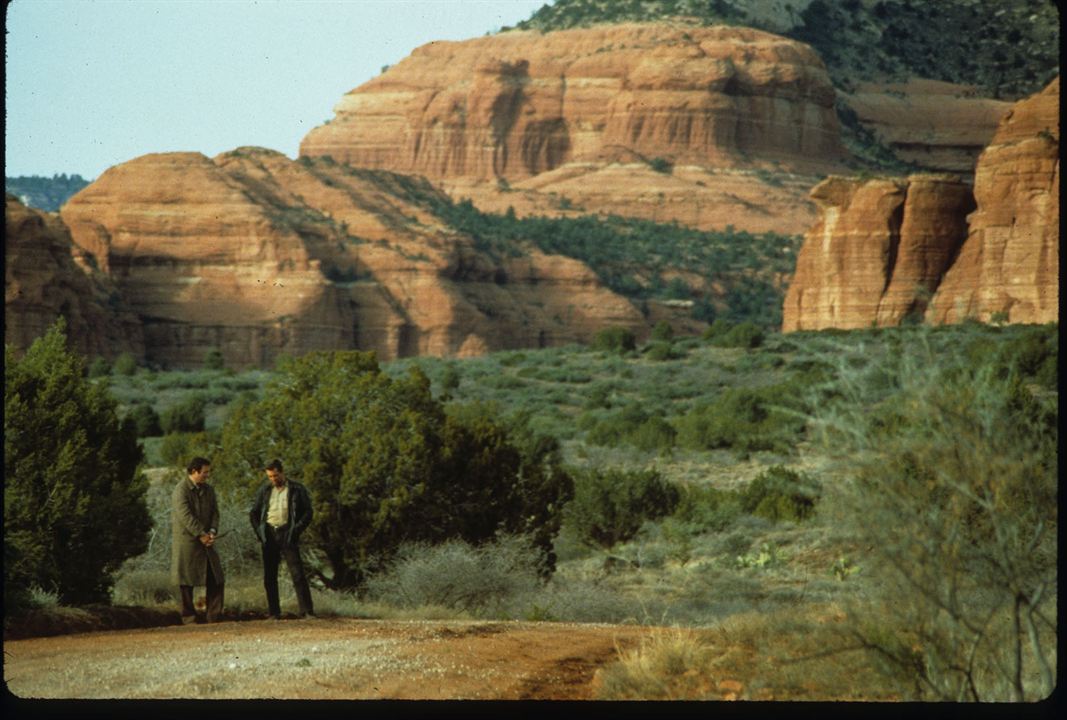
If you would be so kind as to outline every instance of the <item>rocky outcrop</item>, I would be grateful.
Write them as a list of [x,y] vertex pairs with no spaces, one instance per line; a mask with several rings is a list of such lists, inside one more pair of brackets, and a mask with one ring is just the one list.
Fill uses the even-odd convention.
[[762,169],[712,168],[696,166],[675,166],[668,172],[656,172],[645,161],[608,163],[570,163],[553,171],[512,183],[505,187],[470,178],[453,178],[440,181],[440,185],[454,198],[469,198],[483,212],[504,213],[511,207],[519,217],[532,216],[561,217],[589,215],[633,217],[664,223],[676,222],[701,230],[722,230],[730,226],[753,233],[773,232],[800,236],[816,219],[816,208],[807,195],[820,178],[814,176],[781,172],[769,164]]
[[7,195],[5,209],[5,344],[24,350],[62,315],[67,322],[68,345],[83,355],[112,359],[123,353],[130,353],[140,359],[144,354],[144,343],[139,320],[122,299],[116,287],[101,273],[95,271],[85,253],[72,242],[69,232],[56,215],[26,207],[15,196]]
[[830,177],[811,192],[820,209],[820,219],[808,233],[798,255],[796,271],[786,295],[783,310],[783,332],[829,328],[857,328],[898,325],[904,318],[921,318],[932,295],[966,236],[965,215],[974,207],[969,186],[953,176],[917,175],[902,179],[864,180]]
[[75,241],[107,273],[142,317],[148,358],[165,366],[197,367],[211,348],[219,348],[229,366],[268,366],[281,354],[297,355],[314,349],[371,348],[383,359],[421,354],[464,355],[516,347],[543,346],[584,341],[608,323],[645,331],[644,317],[626,300],[603,288],[589,269],[577,261],[533,252],[523,259],[500,258],[440,222],[427,203],[439,192],[427,182],[377,171],[360,171],[323,159],[294,162],[278,152],[256,148],[242,148],[210,159],[195,153],[151,154],[112,168],[65,205],[61,213]]
[[998,123],[1011,107],[1012,103],[979,96],[976,88],[914,77],[907,82],[883,84],[861,82],[852,93],[842,98],[856,114],[859,122],[869,130],[901,160],[932,171],[958,174],[968,180],[972,178],[978,156],[992,139]]
[[978,160],[974,189],[977,208],[969,219],[969,234],[957,258],[933,300],[926,319],[935,323],[952,323],[971,317],[986,321],[999,318],[1013,323],[1042,323],[1058,321],[1059,300],[1060,142],[1060,81],[1057,77],[1044,91],[1016,104],[998,127],[993,140]]
[[909,316],[936,324],[958,322],[968,318],[1017,323],[1041,323],[1058,321],[1059,219],[1059,79],[1040,93],[1016,104],[1001,122],[992,141],[977,161],[974,188],[944,176],[913,176],[906,179],[866,180],[830,178],[815,188],[811,195],[820,208],[820,219],[806,235],[783,309],[783,331],[896,325]]
[[[615,212],[664,221],[677,220],[705,229],[729,225],[754,231],[777,229],[767,215],[790,222],[798,206],[805,226],[814,215],[806,196],[812,184],[807,174],[836,168],[843,155],[831,84],[821,60],[808,46],[770,33],[739,27],[685,27],[662,24],[625,24],[549,33],[513,32],[461,42],[435,42],[416,49],[409,57],[341,98],[332,121],[311,131],[301,143],[301,156],[325,156],[357,166],[424,175],[488,209],[509,205],[558,212],[579,206],[586,212]],[[511,202],[497,193],[498,183],[523,194]],[[805,182],[782,181],[767,175],[800,172]],[[763,196],[774,199],[769,210],[751,200]]]

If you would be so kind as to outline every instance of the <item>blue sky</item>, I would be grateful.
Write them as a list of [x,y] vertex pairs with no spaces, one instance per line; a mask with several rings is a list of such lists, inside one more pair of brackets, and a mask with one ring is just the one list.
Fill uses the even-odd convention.
[[6,7],[5,176],[77,174],[92,180],[109,167],[150,152],[198,151],[210,156],[243,145],[265,146],[295,157],[303,135],[332,116],[332,108],[342,95],[408,55],[414,48],[432,40],[473,38],[527,18],[549,0],[15,0]]

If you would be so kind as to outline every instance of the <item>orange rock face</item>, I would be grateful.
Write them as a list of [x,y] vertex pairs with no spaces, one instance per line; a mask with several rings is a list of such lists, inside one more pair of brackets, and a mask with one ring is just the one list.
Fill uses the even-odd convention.
[[86,356],[99,356],[112,359],[127,351],[140,359],[144,354],[144,344],[139,321],[122,300],[115,286],[101,273],[94,271],[84,252],[73,244],[69,232],[57,216],[24,206],[13,196],[7,195],[5,210],[5,344],[24,349],[45,332],[61,314],[67,321],[68,342],[73,349]]
[[268,365],[280,354],[297,355],[312,349],[371,348],[383,359],[420,354],[465,355],[515,347],[543,346],[587,340],[597,330],[608,324],[647,330],[643,317],[627,300],[604,289],[586,266],[573,260],[533,252],[526,259],[498,258],[439,222],[425,202],[438,192],[426,182],[375,171],[358,171],[321,160],[291,161],[280,153],[256,148],[242,148],[210,159],[195,153],[154,154],[112,168],[64,205],[62,215],[76,243],[92,255],[143,318],[148,359],[170,366],[197,367],[211,348],[219,348],[229,366]]
[[1042,323],[1058,321],[1059,297],[1060,135],[1059,116],[1060,82],[1058,76],[1044,91],[1017,103],[1001,122],[992,141],[979,159],[975,179],[976,210],[969,219],[969,236],[933,300],[926,318],[932,323],[952,323],[972,316],[984,321],[1001,318],[1013,323]]
[[594,214],[632,217],[667,223],[674,221],[702,230],[720,230],[730,226],[753,233],[774,232],[792,235],[802,235],[815,222],[816,210],[807,193],[819,180],[812,176],[765,170],[676,166],[668,173],[656,172],[643,162],[595,163],[570,163],[558,169],[513,183],[506,189],[477,179],[455,178],[441,180],[440,185],[454,198],[470,198],[477,207],[485,212],[504,213],[510,207],[520,216],[564,217]]
[[951,176],[918,175],[903,179],[861,180],[831,177],[812,190],[812,197],[821,209],[820,219],[805,237],[783,308],[783,332],[829,328],[857,328],[898,325],[906,317],[920,318],[966,234],[965,215],[974,207],[969,186]]
[[933,171],[958,174],[969,180],[973,175],[978,156],[992,139],[998,123],[1011,107],[1011,103],[977,96],[975,88],[934,80],[914,78],[905,83],[860,83],[852,94],[846,96],[845,101],[857,114],[858,120],[889,146],[900,159]]
[[[311,131],[301,143],[301,156],[328,156],[359,167],[382,168],[457,184],[452,193],[472,197],[480,206],[567,210],[566,205],[580,206],[587,212],[616,212],[665,221],[676,220],[707,229],[729,225],[754,231],[777,229],[751,197],[770,196],[778,200],[785,218],[799,205],[804,225],[814,216],[805,196],[812,182],[768,182],[759,174],[718,177],[705,168],[755,169],[761,160],[777,171],[819,172],[836,167],[842,155],[832,86],[820,59],[809,46],[768,33],[741,27],[674,27],[663,24],[626,24],[547,33],[513,32],[461,42],[439,42],[423,46],[379,77],[348,93],[336,106],[334,120]],[[523,199],[493,196],[501,179],[523,194]],[[672,176],[648,168],[654,158],[669,160],[677,169]]]
[[1059,215],[1059,78],[1042,92],[1016,104],[1003,120],[977,164],[974,189],[944,176],[913,176],[905,180],[858,181],[832,177],[815,188],[811,194],[820,207],[820,218],[806,236],[786,298],[783,315],[783,331],[896,325],[906,317],[921,317],[933,325],[972,319],[1018,323],[1042,323],[1058,321]]

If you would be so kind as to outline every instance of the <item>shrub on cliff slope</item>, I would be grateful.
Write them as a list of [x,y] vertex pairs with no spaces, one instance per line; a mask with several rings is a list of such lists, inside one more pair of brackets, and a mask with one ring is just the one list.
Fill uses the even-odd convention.
[[114,573],[125,559],[145,550],[150,521],[145,503],[145,481],[136,469],[142,457],[133,421],[120,422],[115,403],[103,386],[90,383],[83,377],[83,360],[66,349],[65,323],[61,318],[18,359],[11,348],[5,348],[4,483],[5,606],[10,613],[31,585],[56,593],[61,603],[107,602]]
[[284,362],[261,401],[241,404],[233,410],[223,430],[222,453],[216,466],[218,484],[253,489],[265,482],[261,468],[274,456],[283,459],[290,474],[309,486],[316,516],[306,536],[308,546],[322,551],[332,572],[322,579],[334,587],[359,586],[367,571],[379,569],[404,542],[438,542],[455,537],[477,545],[503,533],[530,536],[542,552],[545,571],[552,570],[551,539],[558,527],[561,507],[570,495],[570,480],[557,463],[558,447],[535,436],[521,437],[478,411],[448,414],[431,394],[429,379],[415,366],[405,377],[393,379],[381,371],[373,352],[317,352]]

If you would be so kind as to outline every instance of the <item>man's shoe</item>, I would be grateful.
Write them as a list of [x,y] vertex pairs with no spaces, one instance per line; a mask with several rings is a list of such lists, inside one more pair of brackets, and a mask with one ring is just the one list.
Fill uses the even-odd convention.
[[281,621],[281,616],[278,614],[271,614],[267,616],[269,620]]
[[300,613],[298,617],[301,619],[317,619],[317,615],[312,612],[306,613]]

